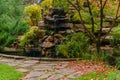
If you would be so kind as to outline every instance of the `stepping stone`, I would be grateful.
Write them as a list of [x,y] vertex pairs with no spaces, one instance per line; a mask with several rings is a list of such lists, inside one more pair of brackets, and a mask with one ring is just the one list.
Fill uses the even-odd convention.
[[18,68],[20,69],[16,69],[20,72],[25,73],[29,72],[29,70],[21,68]]
[[18,65],[17,63],[7,63],[9,66],[13,66],[14,67]]
[[15,63],[19,65],[19,67],[22,63],[23,65],[23,60],[16,60],[11,63]]
[[40,75],[40,79],[44,79],[47,78],[52,75],[52,73],[48,73],[46,74],[45,74],[41,76]]
[[20,66],[21,67],[26,68],[24,67],[29,67],[35,64],[29,64],[31,63],[27,64],[22,63]]
[[26,74],[28,75],[24,78],[27,79],[35,77],[38,77],[44,74],[45,74],[45,72],[41,72],[35,71],[37,72],[32,71],[34,72],[30,72],[29,74]]
[[74,73],[67,76],[67,77],[71,79],[76,78],[84,74],[81,72],[76,72]]
[[47,71],[52,71],[52,68],[50,67],[44,67],[42,68],[34,68],[35,71],[44,71],[49,70]]
[[33,78],[21,79],[24,80],[40,80],[40,78],[38,77],[33,77]]
[[54,67],[57,69],[61,69],[65,68],[68,64],[58,64],[58,65]]
[[27,60],[29,61],[24,61],[25,64],[35,64],[40,62],[37,60]]
[[11,59],[4,59],[0,60],[0,62],[8,63],[14,61]]
[[46,80],[57,80],[64,77],[64,75],[60,74],[57,74],[53,75]]
[[66,75],[71,74],[75,72],[77,70],[69,69],[62,69],[55,72],[58,72],[59,74]]
[[37,64],[39,65],[35,65],[34,68],[38,68],[45,67],[50,67],[46,64]]
[[28,79],[29,80],[40,80],[40,78],[39,77],[36,77]]

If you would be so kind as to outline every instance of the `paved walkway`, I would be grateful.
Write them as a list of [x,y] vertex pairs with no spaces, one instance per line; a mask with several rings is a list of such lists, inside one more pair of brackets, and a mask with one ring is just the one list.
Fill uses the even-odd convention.
[[[72,80],[72,79],[80,76],[86,73],[83,73],[83,71],[86,72],[86,71],[90,72],[95,70],[93,69],[99,68],[99,66],[98,65],[94,65],[94,67],[92,67],[85,65],[81,63],[82,64],[76,65],[72,64],[72,62],[62,61],[46,61],[32,60],[28,60],[30,59],[26,60],[22,59],[18,60],[14,59],[4,58],[0,57],[0,63],[5,63],[16,68],[19,71],[24,73],[25,75],[25,77],[20,80]],[[81,70],[82,68],[82,72]],[[77,70],[78,69],[80,70]]]
[[30,60],[18,60],[14,59],[2,58],[1,56],[0,61],[0,63],[5,63],[16,68],[18,71],[25,73],[25,77],[21,80],[60,80],[58,79],[63,80],[71,80],[73,78],[77,77],[81,75],[81,72],[79,72],[73,68],[69,67],[68,68],[68,63],[70,62],[64,61],[61,62],[59,61],[60,62],[56,61],[49,62],[51,61],[46,61]]

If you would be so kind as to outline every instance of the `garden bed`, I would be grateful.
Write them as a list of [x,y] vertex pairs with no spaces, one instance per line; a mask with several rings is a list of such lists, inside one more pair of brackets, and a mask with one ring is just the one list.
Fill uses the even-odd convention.
[[82,60],[79,58],[55,58],[41,57],[32,57],[24,56],[10,55],[2,53],[0,53],[0,57],[3,57],[15,59],[27,59],[25,60],[29,59],[36,60],[49,61],[71,61]]

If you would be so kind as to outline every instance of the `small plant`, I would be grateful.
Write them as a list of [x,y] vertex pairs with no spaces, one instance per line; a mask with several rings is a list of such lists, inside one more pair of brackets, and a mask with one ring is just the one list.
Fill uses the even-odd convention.
[[68,58],[71,57],[72,58],[77,57],[82,58],[84,55],[89,49],[89,45],[88,38],[82,33],[77,33],[67,36],[65,42],[57,47],[56,52],[57,50],[58,54],[63,55],[63,56]]

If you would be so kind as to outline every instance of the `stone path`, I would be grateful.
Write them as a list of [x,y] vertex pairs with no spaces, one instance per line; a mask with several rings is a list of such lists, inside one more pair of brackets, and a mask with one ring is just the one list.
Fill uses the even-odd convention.
[[68,67],[68,62],[66,61],[59,62],[57,61],[51,61],[53,62],[47,61],[31,60],[25,60],[21,59],[23,60],[20,59],[20,60],[5,58],[0,57],[0,63],[5,63],[16,68],[17,70],[24,73],[25,75],[25,77],[21,80],[60,80],[58,79],[63,80],[71,80],[73,78],[78,77],[81,73],[74,69],[70,67]]
[[12,59],[1,57],[0,58],[0,63],[5,63],[16,68],[19,71],[24,73],[26,75],[20,80],[73,80],[71,79],[76,78],[86,73],[83,73],[88,71],[89,72],[96,70],[94,69],[98,69],[102,67],[99,65],[90,66],[86,65],[81,62],[78,63],[80,64],[72,64],[72,62],[68,61],[70,62],[66,61],[41,61],[37,60],[23,59]]

